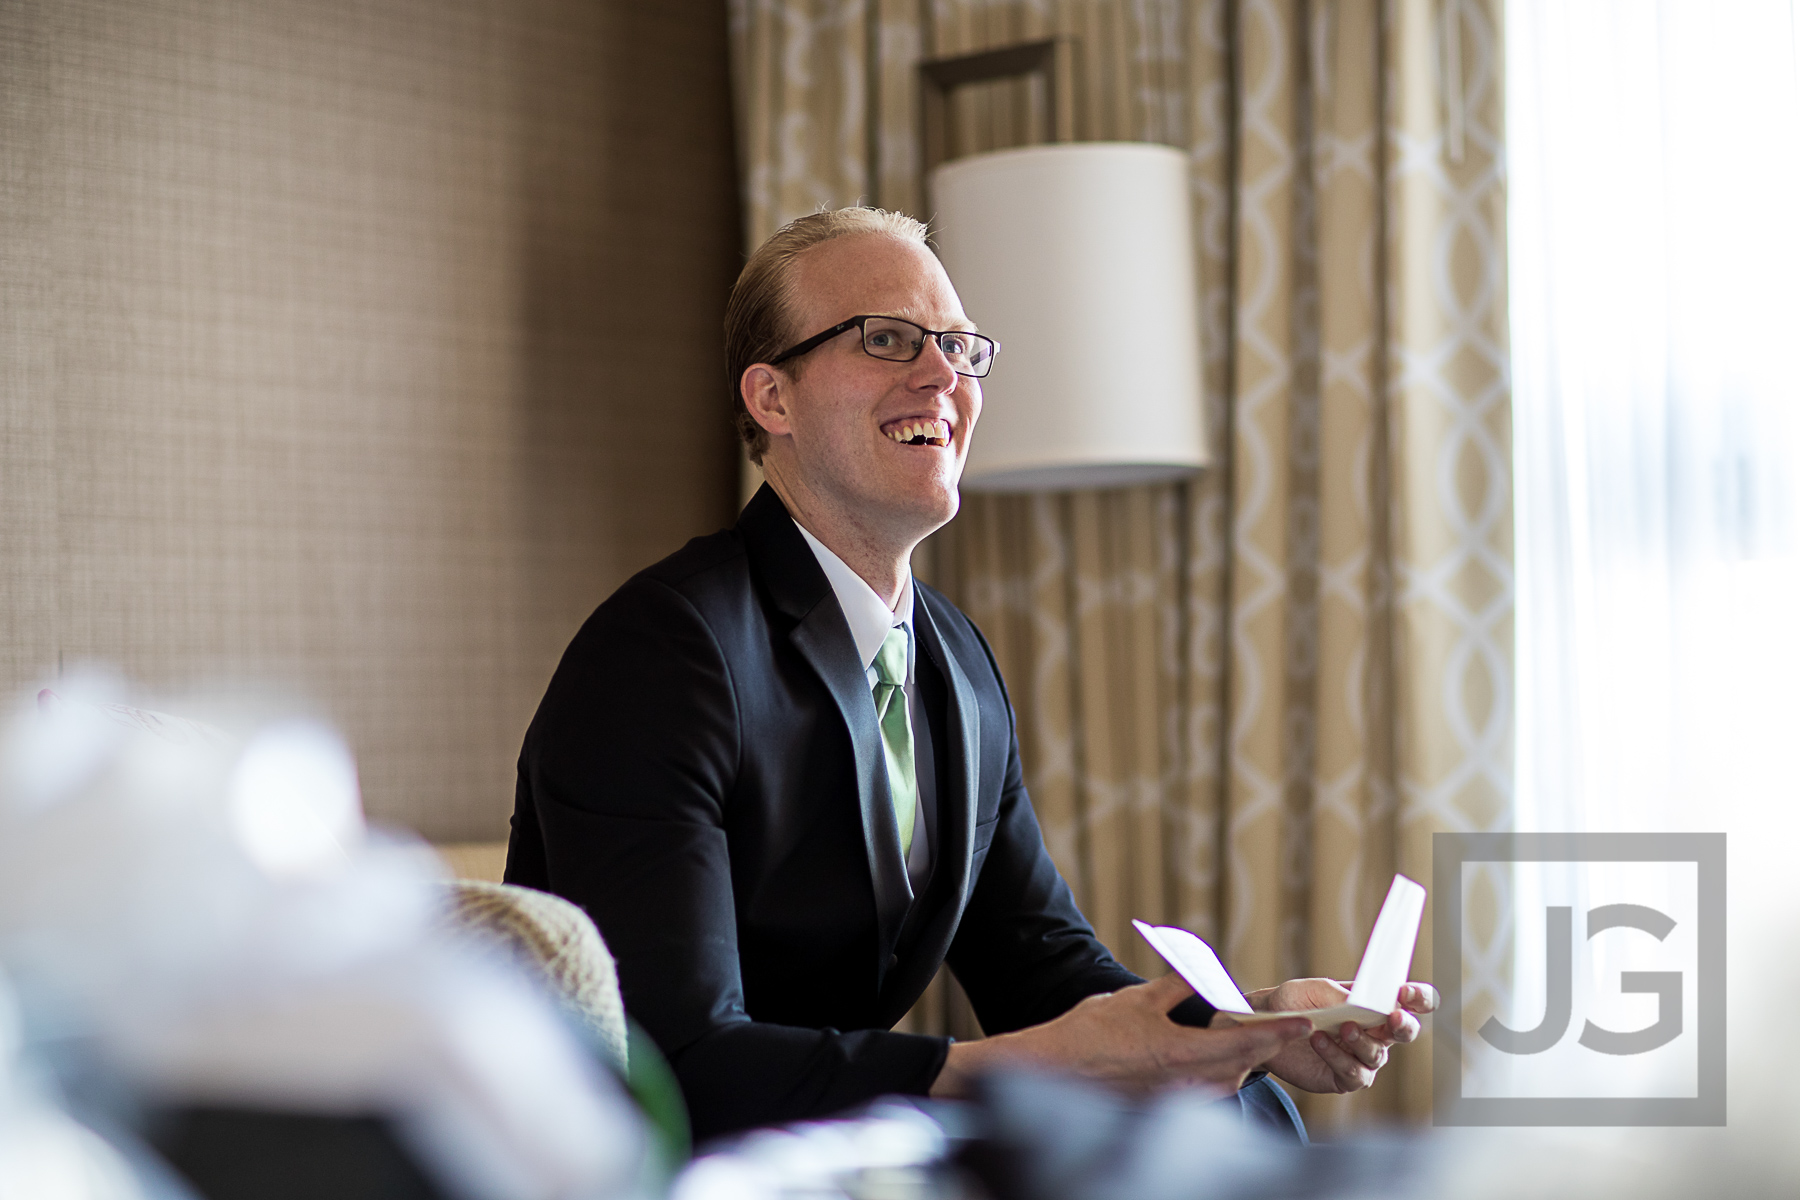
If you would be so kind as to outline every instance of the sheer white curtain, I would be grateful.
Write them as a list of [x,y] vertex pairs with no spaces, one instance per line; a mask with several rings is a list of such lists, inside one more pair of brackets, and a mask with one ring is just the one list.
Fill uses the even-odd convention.
[[1786,807],[1800,799],[1800,679],[1794,654],[1800,611],[1800,106],[1794,0],[1513,0],[1508,6],[1509,184],[1517,517],[1520,829],[1715,828],[1720,804]]
[[[1525,830],[1728,830],[1732,912],[1767,905],[1800,870],[1794,851],[1800,796],[1800,285],[1800,49],[1794,0],[1508,0],[1507,17],[1510,264],[1517,562],[1518,829]],[[1522,870],[1517,879],[1516,1029],[1543,1011],[1543,905],[1594,900],[1595,883]],[[1600,948],[1592,982],[1627,965],[1617,949]],[[1510,1060],[1502,1070],[1535,1070],[1530,1060]]]

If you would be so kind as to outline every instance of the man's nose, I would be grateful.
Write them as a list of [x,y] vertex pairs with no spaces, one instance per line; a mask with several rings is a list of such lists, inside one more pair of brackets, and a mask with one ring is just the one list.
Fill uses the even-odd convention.
[[941,391],[953,390],[958,380],[957,374],[942,349],[936,334],[928,334],[915,365],[917,386],[934,386]]

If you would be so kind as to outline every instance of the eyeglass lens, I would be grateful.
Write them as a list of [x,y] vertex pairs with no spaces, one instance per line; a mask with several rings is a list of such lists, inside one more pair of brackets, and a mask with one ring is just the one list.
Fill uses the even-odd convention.
[[[895,318],[870,318],[863,323],[863,343],[865,351],[874,357],[896,361],[912,361],[922,352],[926,331],[918,325]],[[984,376],[990,367],[994,352],[994,343],[986,337],[966,332],[948,331],[936,335],[941,350],[954,370],[961,374],[977,377]]]

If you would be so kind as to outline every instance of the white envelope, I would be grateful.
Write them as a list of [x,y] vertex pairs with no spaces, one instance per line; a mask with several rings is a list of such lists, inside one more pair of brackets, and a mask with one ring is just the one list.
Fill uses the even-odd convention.
[[1213,1007],[1243,1025],[1295,1017],[1309,1018],[1315,1028],[1335,1032],[1347,1021],[1369,1029],[1383,1024],[1396,1006],[1400,989],[1405,983],[1424,908],[1426,888],[1397,873],[1379,913],[1346,1003],[1325,1009],[1274,1013],[1254,1012],[1208,943],[1183,928],[1132,922],[1143,937]]

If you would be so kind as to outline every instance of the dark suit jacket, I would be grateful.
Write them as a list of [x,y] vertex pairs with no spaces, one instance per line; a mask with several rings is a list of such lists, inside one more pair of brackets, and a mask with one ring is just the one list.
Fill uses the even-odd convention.
[[591,616],[567,650],[523,743],[506,880],[564,895],[591,914],[616,958],[626,1006],[667,1054],[686,1094],[697,1136],[824,1114],[885,1093],[926,1093],[943,1065],[949,1039],[889,1032],[947,960],[989,1034],[1021,1028],[1061,1014],[1085,996],[1138,982],[1096,939],[1047,853],[1022,781],[1013,713],[989,647],[974,626],[936,590],[915,583],[915,627],[922,674],[935,671],[942,712],[932,714],[941,773],[936,853],[930,882],[909,902],[872,698],[844,616],[826,577],[777,496],[765,486],[732,529],[698,540],[628,581]]

